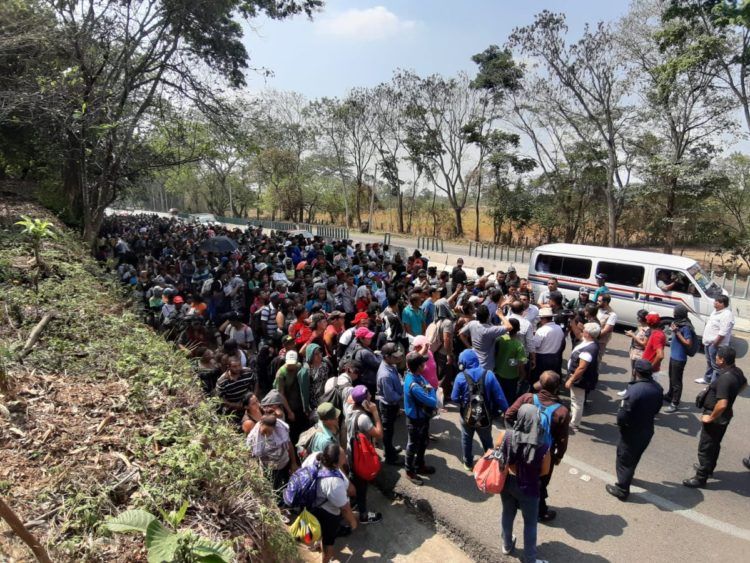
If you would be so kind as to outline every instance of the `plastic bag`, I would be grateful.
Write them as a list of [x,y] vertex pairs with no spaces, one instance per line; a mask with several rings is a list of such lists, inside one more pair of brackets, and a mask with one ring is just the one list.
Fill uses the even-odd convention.
[[307,545],[312,545],[321,539],[321,526],[316,517],[305,509],[304,509],[290,527],[290,532],[293,537]]

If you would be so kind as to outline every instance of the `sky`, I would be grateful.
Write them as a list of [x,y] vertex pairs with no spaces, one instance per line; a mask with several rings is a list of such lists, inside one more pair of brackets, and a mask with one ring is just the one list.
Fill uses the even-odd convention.
[[629,1],[623,0],[327,0],[323,9],[312,21],[303,16],[279,22],[261,18],[254,20],[246,27],[245,43],[251,58],[251,67],[269,69],[274,74],[267,79],[254,72],[248,73],[248,89],[253,92],[266,88],[297,91],[309,98],[325,96],[344,96],[352,87],[373,86],[389,80],[397,68],[413,70],[422,75],[436,73],[451,76],[462,70],[474,75],[476,68],[470,57],[493,44],[502,45],[514,28],[532,23],[535,15],[545,9],[566,14],[571,37],[577,37],[586,23],[595,24],[600,21],[615,21],[627,12]]

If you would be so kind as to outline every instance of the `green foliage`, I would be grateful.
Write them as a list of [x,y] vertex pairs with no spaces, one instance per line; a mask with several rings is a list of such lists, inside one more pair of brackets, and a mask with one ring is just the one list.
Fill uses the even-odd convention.
[[143,510],[128,510],[107,521],[105,527],[109,530],[116,533],[126,533],[133,532],[145,534],[145,544],[148,550],[148,563],[161,563],[165,562],[184,563],[231,563],[234,557],[234,550],[223,542],[218,542],[203,538],[189,530],[174,531],[182,521],[189,505],[186,500],[177,512],[171,512],[164,518],[172,529],[168,529],[152,514]]

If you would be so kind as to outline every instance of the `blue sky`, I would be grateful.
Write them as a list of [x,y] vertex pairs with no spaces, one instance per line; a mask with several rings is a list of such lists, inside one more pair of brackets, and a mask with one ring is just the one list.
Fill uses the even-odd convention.
[[275,75],[266,79],[252,72],[248,74],[248,89],[255,91],[268,87],[299,92],[310,98],[322,96],[343,96],[349,88],[360,86],[372,86],[389,79],[396,68],[412,69],[421,74],[441,73],[448,76],[462,70],[473,74],[476,68],[469,58],[494,43],[502,45],[513,28],[531,23],[535,14],[545,9],[566,14],[571,36],[578,35],[586,22],[615,21],[628,10],[627,0],[471,0],[328,0],[323,10],[311,21],[302,17],[280,22],[257,19],[246,29],[245,42],[251,57],[251,66],[269,68]]

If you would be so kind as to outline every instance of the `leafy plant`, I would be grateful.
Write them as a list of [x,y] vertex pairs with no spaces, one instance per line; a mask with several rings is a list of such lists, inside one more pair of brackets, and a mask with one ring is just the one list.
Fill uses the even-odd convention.
[[179,563],[231,563],[234,558],[234,550],[225,544],[199,536],[190,530],[175,530],[184,518],[189,504],[184,501],[179,510],[167,513],[160,511],[165,521],[172,529],[168,528],[158,520],[156,516],[144,510],[128,510],[111,519],[105,524],[106,528],[115,533],[141,533],[145,535],[145,542],[148,552],[148,563],[174,562]]
[[47,238],[58,239],[57,233],[52,228],[52,223],[48,221],[40,219],[34,219],[26,215],[22,215],[22,220],[15,223],[17,225],[23,227],[22,233],[28,237],[31,242],[33,250],[36,265],[39,270],[46,270],[46,265],[41,256],[41,247],[43,239]]

